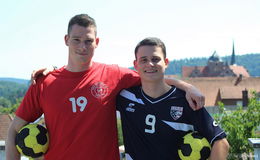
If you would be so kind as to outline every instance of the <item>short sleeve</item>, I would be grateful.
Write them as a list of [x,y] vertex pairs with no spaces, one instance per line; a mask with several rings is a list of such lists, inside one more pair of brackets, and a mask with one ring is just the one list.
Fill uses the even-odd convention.
[[33,122],[41,116],[43,112],[42,111],[40,103],[40,88],[41,84],[38,84],[38,81],[36,85],[31,85],[25,95],[20,105],[16,111],[16,116],[17,116],[28,122]]
[[121,78],[119,82],[120,87],[123,89],[124,89],[135,86],[140,85],[141,83],[139,74],[135,71],[127,68],[119,67],[120,74]]

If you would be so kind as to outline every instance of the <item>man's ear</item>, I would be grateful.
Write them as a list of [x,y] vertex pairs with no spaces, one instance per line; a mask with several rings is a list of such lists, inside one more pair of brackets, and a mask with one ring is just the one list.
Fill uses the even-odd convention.
[[66,35],[65,34],[64,39],[66,46],[68,46],[68,41],[69,37],[70,36]]
[[137,70],[137,60],[134,60],[133,62],[135,70]]
[[96,37],[96,49],[99,43],[99,39],[100,41],[99,37]]
[[166,67],[168,67],[169,63],[169,59],[167,58],[165,58],[165,61],[164,59]]

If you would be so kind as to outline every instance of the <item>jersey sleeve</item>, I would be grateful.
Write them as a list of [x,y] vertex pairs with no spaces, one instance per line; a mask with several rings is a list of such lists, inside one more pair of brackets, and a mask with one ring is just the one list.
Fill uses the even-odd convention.
[[120,75],[120,80],[118,85],[123,89],[124,89],[135,86],[140,85],[141,83],[139,75],[136,71],[132,70],[127,68],[119,67]]
[[207,111],[205,108],[202,108],[198,110],[193,112],[193,115],[191,120],[195,127],[195,131],[196,130],[205,137],[206,137],[208,141],[209,141],[212,146],[214,142],[214,141],[220,139],[225,138],[226,136],[225,132],[220,128],[216,122]]
[[39,98],[40,96],[40,89],[41,83],[40,85],[38,81],[36,85],[31,85],[25,95],[20,105],[16,111],[16,116],[17,116],[28,122],[33,122],[41,116],[43,112],[42,111]]
[[126,109],[124,108],[128,106],[124,106],[125,103],[127,103],[127,99],[129,99],[129,98],[133,100],[135,99],[137,102],[138,100],[134,94],[129,91],[134,90],[132,89],[136,87],[132,87],[130,88],[121,90],[121,92],[117,95],[116,102],[116,110],[120,112],[124,112],[122,111]]

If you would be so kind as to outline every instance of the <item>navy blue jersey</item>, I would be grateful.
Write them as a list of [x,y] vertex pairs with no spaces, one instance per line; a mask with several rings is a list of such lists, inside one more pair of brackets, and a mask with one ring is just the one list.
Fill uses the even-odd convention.
[[126,156],[128,159],[139,160],[174,160],[178,159],[177,147],[182,137],[190,131],[197,131],[202,135],[208,139],[211,144],[214,140],[223,138],[227,135],[223,131],[214,121],[205,108],[195,111],[192,110],[185,97],[185,92],[174,87],[163,95],[157,98],[152,98],[145,94],[140,86],[127,89],[121,91],[117,99],[117,110],[120,111],[121,116],[123,133]]

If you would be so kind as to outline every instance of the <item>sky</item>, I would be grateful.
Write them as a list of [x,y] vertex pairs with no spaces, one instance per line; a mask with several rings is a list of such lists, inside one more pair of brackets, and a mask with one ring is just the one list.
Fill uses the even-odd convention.
[[165,43],[167,51],[167,57],[171,60],[198,57],[210,57],[215,50],[219,56],[226,56],[231,55],[233,42],[234,42],[236,55],[241,55],[251,53],[260,53],[260,0],[148,0],[50,0],[1,0],[0,5],[0,77],[7,77],[29,79],[33,70],[53,65],[61,67],[67,64],[68,54],[68,49],[64,42],[64,35],[66,34],[68,22],[70,18],[77,14],[86,13],[95,19],[97,24],[97,32],[100,42],[98,47],[95,52],[94,61],[110,64],[118,64],[123,67],[129,67],[133,66],[134,54],[134,48],[138,42],[147,37],[158,37]]

